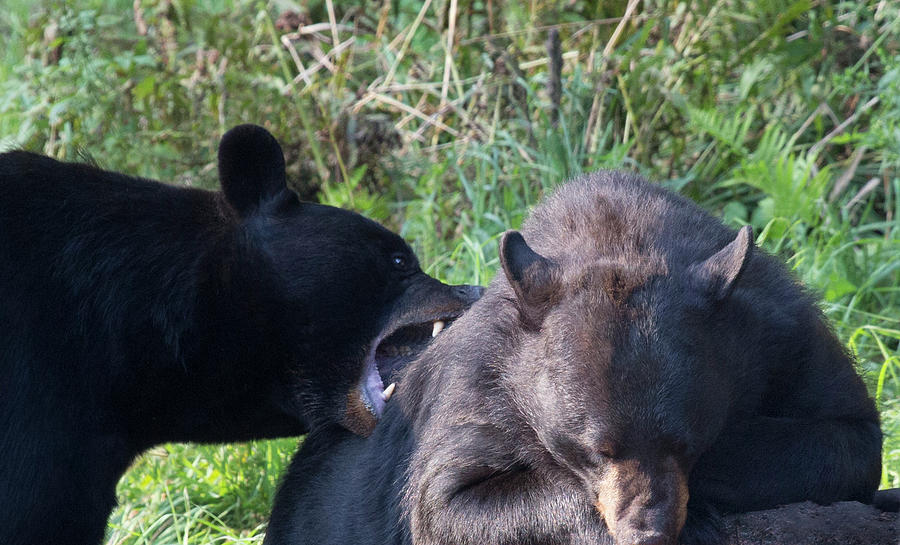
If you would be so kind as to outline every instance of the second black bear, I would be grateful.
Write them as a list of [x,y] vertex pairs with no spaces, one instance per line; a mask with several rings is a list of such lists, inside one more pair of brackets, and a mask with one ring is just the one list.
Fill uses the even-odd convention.
[[363,440],[334,427],[310,435],[296,456],[276,498],[266,545],[410,544],[571,544],[668,545],[676,543],[718,543],[716,513],[754,510],[797,501],[870,500],[880,478],[881,435],[877,411],[851,361],[812,300],[776,260],[753,247],[749,228],[734,232],[690,202],[631,175],[601,172],[564,185],[534,211],[521,232],[506,233],[500,246],[502,268],[482,299],[401,372],[396,398],[371,437]]
[[435,323],[455,317],[480,295],[480,287],[448,286],[424,274],[407,243],[380,225],[348,211],[300,201],[286,186],[283,153],[276,140],[260,126],[236,126],[223,137],[218,154],[222,193],[175,187],[23,152],[0,154],[0,544],[98,544],[114,502],[116,482],[137,454],[154,444],[173,441],[217,442],[302,434],[313,426],[334,422],[362,435],[370,432],[388,397],[377,368],[402,343],[430,337]]

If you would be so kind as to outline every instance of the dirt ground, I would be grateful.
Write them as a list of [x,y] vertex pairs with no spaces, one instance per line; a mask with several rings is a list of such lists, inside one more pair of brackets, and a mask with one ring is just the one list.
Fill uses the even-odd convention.
[[841,502],[826,506],[819,505],[809,502],[787,505],[771,510],[754,512],[731,516],[727,520],[728,541],[722,545],[900,545],[900,516],[896,511],[900,498],[900,489],[880,491],[875,503],[880,508],[855,502]]

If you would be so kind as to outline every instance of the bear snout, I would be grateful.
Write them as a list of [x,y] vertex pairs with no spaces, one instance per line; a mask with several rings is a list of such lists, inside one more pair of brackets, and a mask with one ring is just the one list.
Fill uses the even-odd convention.
[[477,285],[457,285],[452,287],[453,292],[461,299],[469,304],[476,302],[484,294],[485,288]]
[[624,536],[616,536],[616,545],[675,545],[676,541],[669,536],[656,532],[645,532],[633,531]]
[[602,516],[611,535],[617,545],[674,545],[686,519],[688,498],[687,477],[673,457],[667,456],[658,462],[636,459],[610,460],[602,470],[595,486],[597,491],[595,507]]

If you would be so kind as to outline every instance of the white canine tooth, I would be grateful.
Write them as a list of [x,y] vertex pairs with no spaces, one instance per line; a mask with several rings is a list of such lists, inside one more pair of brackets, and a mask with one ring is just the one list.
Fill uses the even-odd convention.
[[444,328],[445,326],[445,322],[441,320],[440,320],[433,322],[433,328],[432,337],[436,337]]
[[388,387],[386,387],[382,394],[383,401],[387,402],[391,397],[394,392],[396,385],[395,383],[391,383]]

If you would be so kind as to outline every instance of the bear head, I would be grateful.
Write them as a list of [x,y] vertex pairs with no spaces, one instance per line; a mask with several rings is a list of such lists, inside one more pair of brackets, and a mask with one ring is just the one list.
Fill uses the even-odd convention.
[[688,496],[688,477],[696,460],[713,442],[728,415],[732,378],[717,351],[717,339],[705,334],[712,309],[727,299],[752,252],[751,230],[745,226],[730,243],[706,259],[675,270],[653,250],[600,252],[592,256],[593,244],[581,245],[582,251],[553,250],[544,240],[550,258],[533,250],[518,231],[507,232],[501,240],[500,259],[523,332],[518,350],[504,371],[518,412],[538,439],[537,449],[577,476],[617,544],[674,544],[686,520]]
[[361,436],[370,433],[394,387],[384,385],[394,366],[404,355],[418,350],[481,295],[483,289],[476,286],[448,286],[425,274],[411,248],[402,238],[361,215],[339,208],[300,201],[286,186],[284,155],[276,139],[262,127],[242,124],[225,134],[219,147],[219,172],[225,200],[236,220],[234,255],[225,257],[217,291],[238,290],[245,314],[255,317],[246,327],[266,334],[257,344],[267,347],[257,355],[261,371],[278,373],[281,391],[272,393],[281,410],[300,419],[308,428],[323,422],[337,422]]

